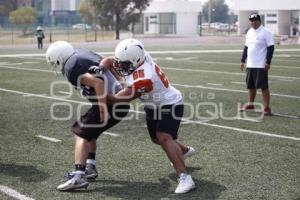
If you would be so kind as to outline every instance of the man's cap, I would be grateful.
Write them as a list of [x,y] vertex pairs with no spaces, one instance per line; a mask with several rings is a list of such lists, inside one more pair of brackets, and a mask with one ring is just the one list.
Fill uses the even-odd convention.
[[250,21],[257,21],[255,20],[261,21],[260,16],[260,15],[256,13],[252,13],[249,18]]

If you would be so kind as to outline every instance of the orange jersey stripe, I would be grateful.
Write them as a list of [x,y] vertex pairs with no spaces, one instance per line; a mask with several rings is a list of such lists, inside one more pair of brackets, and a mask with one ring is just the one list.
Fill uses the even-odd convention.
[[135,82],[134,81],[132,88],[133,86],[134,91],[141,92],[139,93],[151,92],[153,89],[153,84],[151,80],[149,79],[142,79],[144,80],[139,80]]

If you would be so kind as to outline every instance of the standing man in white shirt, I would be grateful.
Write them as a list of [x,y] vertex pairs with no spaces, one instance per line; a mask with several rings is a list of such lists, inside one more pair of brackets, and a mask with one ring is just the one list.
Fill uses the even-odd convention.
[[253,103],[255,99],[256,95],[256,90],[261,88],[262,92],[262,97],[264,109],[263,113],[265,117],[271,115],[270,100],[270,94],[268,86],[268,71],[269,71],[274,50],[274,42],[273,37],[271,32],[261,25],[261,17],[256,13],[252,13],[249,18],[251,24],[251,28],[247,32],[245,45],[242,56],[241,61],[240,67],[242,72],[246,65],[246,79],[247,87],[249,91],[248,96],[248,104],[240,110],[242,111],[251,110],[255,109]]

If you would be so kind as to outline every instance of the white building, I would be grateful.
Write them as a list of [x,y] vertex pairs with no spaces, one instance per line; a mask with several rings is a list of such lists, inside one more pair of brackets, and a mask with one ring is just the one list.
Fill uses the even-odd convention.
[[143,13],[143,34],[165,34],[188,35],[196,35],[198,31],[198,21],[199,15],[202,9],[202,5],[200,1],[175,0],[163,0],[159,1],[152,1],[147,9]]
[[273,34],[278,35],[294,35],[293,30],[300,29],[299,25],[300,11],[300,0],[232,0],[232,7],[238,14],[238,19],[239,33],[242,34],[246,33],[246,32],[250,26],[249,20],[248,19],[250,14],[254,12],[258,12],[260,14],[262,22],[264,26],[271,30]]

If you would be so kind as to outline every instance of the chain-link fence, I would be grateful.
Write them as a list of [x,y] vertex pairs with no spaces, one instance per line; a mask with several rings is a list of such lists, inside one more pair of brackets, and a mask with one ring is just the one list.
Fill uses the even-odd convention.
[[[107,31],[89,28],[90,29],[75,29],[71,27],[42,27],[44,34],[45,34],[44,43],[50,43],[55,41],[62,40],[72,42],[89,42],[109,40],[113,40],[115,37],[115,31]],[[4,28],[0,28],[0,45],[4,45],[27,44],[35,44],[37,41],[35,34],[36,34],[36,27],[30,27],[24,32],[23,28],[17,27],[8,27]]]

